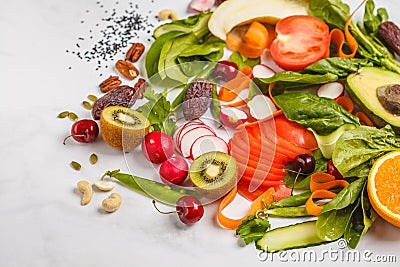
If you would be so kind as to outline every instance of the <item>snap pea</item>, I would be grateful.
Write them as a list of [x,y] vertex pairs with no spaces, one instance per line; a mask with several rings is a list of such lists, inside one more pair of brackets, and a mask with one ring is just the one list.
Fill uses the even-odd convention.
[[278,201],[273,203],[270,205],[272,208],[285,207],[297,207],[301,205],[304,205],[311,195],[311,192],[309,191],[305,191],[305,192],[295,195],[284,198]]
[[300,217],[312,216],[307,211],[305,207],[277,207],[279,208],[267,209],[263,210],[262,213],[265,214],[276,217],[285,217],[289,218]]
[[116,170],[112,171],[108,171],[103,175],[102,179],[107,176],[111,177],[116,179],[124,185],[134,190],[135,191],[165,204],[171,205],[175,206],[178,199],[184,196],[189,195],[193,196],[200,199],[200,196],[198,192],[193,190],[187,189],[179,186],[169,185],[161,183],[155,181],[140,177],[132,175],[118,172],[120,170]]

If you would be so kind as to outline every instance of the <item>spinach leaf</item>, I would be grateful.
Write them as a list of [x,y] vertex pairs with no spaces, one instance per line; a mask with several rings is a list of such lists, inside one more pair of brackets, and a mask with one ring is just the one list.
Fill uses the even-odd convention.
[[275,100],[284,112],[285,116],[290,120],[295,121],[306,128],[310,128],[319,135],[328,135],[344,124],[352,124],[358,126],[359,122],[358,118],[348,112],[334,100],[326,98],[319,97],[315,95],[307,93],[298,92],[296,93],[289,93],[276,96]]
[[376,159],[386,153],[391,151],[400,149],[400,140],[396,136],[389,124],[383,128],[379,129],[373,127],[363,126],[350,130],[344,132],[338,140],[332,155],[332,159],[334,164],[341,174],[345,177],[360,176],[364,176],[368,175],[371,166]]
[[236,234],[240,236],[244,241],[246,245],[252,242],[258,241],[260,239],[264,236],[266,231],[270,229],[270,224],[267,218],[265,218],[257,217],[253,215],[249,215],[247,219],[242,221],[241,225],[239,225],[236,231]]
[[340,191],[335,198],[334,198],[324,206],[322,210],[320,215],[327,212],[334,210],[339,210],[351,205],[357,201],[360,197],[366,181],[368,177],[361,177],[351,183]]
[[381,8],[377,9],[377,14],[374,14],[375,6],[373,0],[367,0],[366,4],[365,5],[365,10],[363,20],[366,31],[370,34],[375,34],[378,32],[378,28],[380,24],[388,20],[388,14],[386,10],[387,9]]
[[331,28],[335,27],[340,29],[344,28],[346,21],[350,15],[350,9],[349,5],[345,4],[340,0],[309,0],[308,13],[311,15],[321,19],[327,23]]
[[295,83],[295,88],[298,88],[298,84],[301,84],[302,87],[306,85],[320,84],[335,81],[339,78],[337,75],[331,73],[319,74],[315,74],[303,73],[291,71],[283,71],[277,73],[273,76],[269,78],[258,78],[259,81],[265,84],[269,84],[275,82],[280,82]]
[[245,66],[253,67],[256,65],[260,63],[260,58],[251,59],[246,57],[239,53],[239,52],[236,51],[232,53],[228,60],[237,64],[239,70]]
[[366,59],[350,58],[329,57],[331,58],[326,58],[318,61],[305,68],[304,72],[309,73],[317,73],[322,74],[331,73],[336,75],[340,77],[347,77],[351,73],[356,71],[362,67],[367,66],[373,66],[373,64]]
[[354,211],[359,205],[359,201],[355,203],[341,209],[335,209],[328,212],[322,213],[319,215],[316,223],[317,229],[317,233],[320,238],[327,241],[333,241],[338,239],[343,236],[346,230],[346,227],[351,218]]

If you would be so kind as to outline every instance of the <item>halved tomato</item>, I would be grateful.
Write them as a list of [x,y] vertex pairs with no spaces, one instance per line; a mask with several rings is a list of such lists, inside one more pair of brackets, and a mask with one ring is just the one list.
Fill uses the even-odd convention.
[[277,38],[272,43],[270,49],[272,58],[282,69],[295,71],[303,69],[309,65],[325,57],[326,53],[329,48],[329,27],[325,22],[313,16],[301,15],[287,17],[279,21],[276,25]]

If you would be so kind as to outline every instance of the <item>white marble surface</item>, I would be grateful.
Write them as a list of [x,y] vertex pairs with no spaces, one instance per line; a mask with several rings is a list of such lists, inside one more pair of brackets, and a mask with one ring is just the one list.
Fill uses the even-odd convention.
[[[90,117],[90,113],[82,108],[80,104],[88,94],[99,94],[97,86],[102,79],[114,72],[110,63],[110,68],[102,72],[104,76],[99,78],[100,71],[95,71],[96,64],[79,60],[65,50],[77,50],[75,44],[80,36],[88,36],[88,30],[99,31],[94,25],[106,16],[105,11],[113,9],[116,1],[100,0],[100,5],[94,0],[79,1],[39,0],[2,1],[0,12],[0,81],[1,92],[0,101],[1,111],[0,151],[0,266],[182,266],[228,266],[266,266],[271,261],[261,262],[253,245],[243,247],[232,231],[224,230],[218,226],[215,219],[216,205],[209,205],[201,222],[191,227],[185,227],[173,216],[163,216],[155,212],[150,200],[119,185],[115,190],[123,196],[123,206],[114,214],[105,214],[100,211],[101,201],[109,194],[96,192],[91,203],[84,207],[80,205],[80,195],[74,190],[78,180],[85,179],[94,182],[107,170],[119,168],[127,170],[123,154],[119,151],[108,147],[101,139],[90,145],[86,145],[70,142],[64,147],[62,140],[69,132],[71,124],[69,120],[56,119],[56,115],[63,110],[75,111],[81,118]],[[379,219],[356,250],[362,254],[369,249],[374,255],[395,255],[400,262],[399,244],[400,231]],[[152,9],[151,20],[163,8],[172,8],[185,16],[188,0],[172,1],[158,1],[132,0],[145,15]],[[139,168],[133,171],[141,175],[151,175],[151,166],[141,158],[137,156]],[[380,4],[391,5],[390,13],[398,22],[399,15],[393,1],[375,1]],[[82,169],[79,173],[69,166],[71,159],[82,163]],[[318,254],[327,249],[342,251],[334,244],[316,248]],[[91,165],[88,158],[91,153],[99,154],[99,163]],[[119,8],[129,7],[125,1],[120,1]],[[324,264],[338,264],[333,260],[325,259]],[[144,32],[142,39],[148,44],[146,40],[150,35]],[[274,265],[282,263],[281,259],[275,258]],[[350,262],[337,260],[342,265]],[[295,265],[307,265],[304,261]]]

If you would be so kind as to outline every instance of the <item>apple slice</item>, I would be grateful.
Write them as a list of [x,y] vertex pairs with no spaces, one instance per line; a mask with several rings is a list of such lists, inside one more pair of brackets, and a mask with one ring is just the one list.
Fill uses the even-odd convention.
[[237,108],[231,107],[222,107],[220,111],[220,119],[223,124],[228,127],[234,129],[248,120],[248,118],[247,114],[243,111]]
[[248,106],[250,111],[250,115],[256,120],[260,120],[265,118],[271,115],[278,110],[275,105],[269,97],[261,94],[257,95],[256,95],[248,102]]
[[218,151],[226,153],[230,152],[227,144],[222,138],[215,136],[201,136],[194,141],[190,149],[190,158],[193,160],[197,158],[199,156],[205,153],[214,151]]
[[182,155],[182,156],[186,158],[190,156],[190,150],[192,145],[197,138],[204,136],[215,136],[215,133],[210,129],[206,127],[200,126],[196,127],[198,128],[192,128],[181,137],[179,145],[180,151]]

